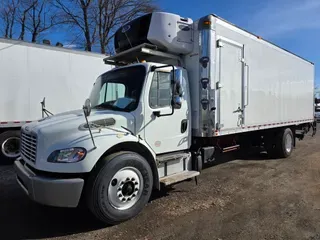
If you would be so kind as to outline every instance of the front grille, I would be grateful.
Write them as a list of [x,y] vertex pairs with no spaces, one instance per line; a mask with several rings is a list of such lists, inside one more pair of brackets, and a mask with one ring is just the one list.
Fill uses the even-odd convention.
[[20,152],[22,156],[26,159],[31,161],[34,162],[36,161],[37,143],[37,139],[36,135],[32,135],[24,132],[22,130],[21,135]]

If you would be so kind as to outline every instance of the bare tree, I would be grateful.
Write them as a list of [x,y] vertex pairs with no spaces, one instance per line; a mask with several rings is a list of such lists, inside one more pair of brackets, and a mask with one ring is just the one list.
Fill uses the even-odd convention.
[[73,31],[78,32],[75,34],[78,38],[82,34],[84,39],[85,50],[92,51],[92,47],[95,41],[96,33],[96,29],[94,25],[93,10],[93,4],[92,4],[94,0],[72,0],[68,1],[60,0],[55,0],[55,6],[62,11],[60,15],[62,17],[64,22],[68,24]]
[[3,23],[4,27],[4,37],[7,38],[13,38],[13,31],[16,21],[16,15],[18,10],[19,2],[21,1],[17,0],[5,0],[7,1],[3,1],[3,4],[1,9],[0,10],[0,17]]
[[27,29],[31,34],[31,40],[32,42],[36,42],[39,35],[44,32],[61,23],[60,19],[58,18],[57,9],[53,6],[52,1],[53,0],[44,0],[38,1],[40,0],[36,1],[35,1],[30,10],[28,11],[25,25]]
[[60,0],[55,0],[56,6],[62,11],[64,20],[76,34],[75,35],[79,37],[80,36],[84,43],[85,50],[91,51],[94,46],[98,44],[100,49],[101,53],[106,53],[109,48],[109,44],[114,35],[116,29],[139,15],[150,12],[158,8],[153,2],[153,0],[72,0],[68,1]]
[[20,40],[24,40],[25,35],[26,31],[26,25],[28,18],[28,14],[31,9],[37,4],[37,0],[21,0],[20,4],[19,11],[18,21],[20,25],[20,33],[19,38]]

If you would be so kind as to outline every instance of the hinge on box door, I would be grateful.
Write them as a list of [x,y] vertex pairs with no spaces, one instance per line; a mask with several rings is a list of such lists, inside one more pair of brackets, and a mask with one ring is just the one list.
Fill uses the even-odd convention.
[[219,89],[223,87],[224,86],[220,83],[222,82],[216,82],[216,89]]
[[217,123],[216,125],[216,129],[219,130],[224,127],[224,124]]
[[221,40],[218,40],[217,43],[217,48],[219,48],[223,47],[223,44]]
[[246,63],[244,58],[242,58],[241,57],[240,62],[245,63]]

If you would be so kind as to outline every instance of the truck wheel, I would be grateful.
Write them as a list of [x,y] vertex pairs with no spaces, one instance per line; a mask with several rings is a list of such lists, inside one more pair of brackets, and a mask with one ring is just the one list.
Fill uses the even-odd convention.
[[294,137],[292,132],[290,128],[286,128],[280,132],[279,133],[276,137],[276,139],[275,148],[271,149],[270,149],[272,157],[285,158],[286,158],[290,156],[293,151],[294,146],[293,145],[294,141]]
[[0,134],[0,165],[3,164],[7,164],[11,163],[20,156],[20,131],[7,131]]
[[92,213],[101,221],[107,224],[112,225],[125,221],[139,214],[147,203],[152,192],[153,184],[153,176],[151,168],[147,161],[141,156],[133,152],[120,152],[111,155],[104,158],[93,171],[88,180],[86,187],[86,197],[88,206]]

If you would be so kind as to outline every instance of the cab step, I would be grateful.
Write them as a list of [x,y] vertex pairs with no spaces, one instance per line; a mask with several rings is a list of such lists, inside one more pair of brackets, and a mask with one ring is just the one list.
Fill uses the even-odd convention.
[[187,158],[190,157],[190,153],[187,153],[182,152],[178,153],[173,153],[165,154],[158,156],[157,155],[157,160],[160,164],[161,163],[172,161],[183,158]]
[[200,175],[200,172],[196,171],[185,171],[178,173],[167,176],[160,178],[160,183],[164,184],[166,186],[186,180],[197,176]]

